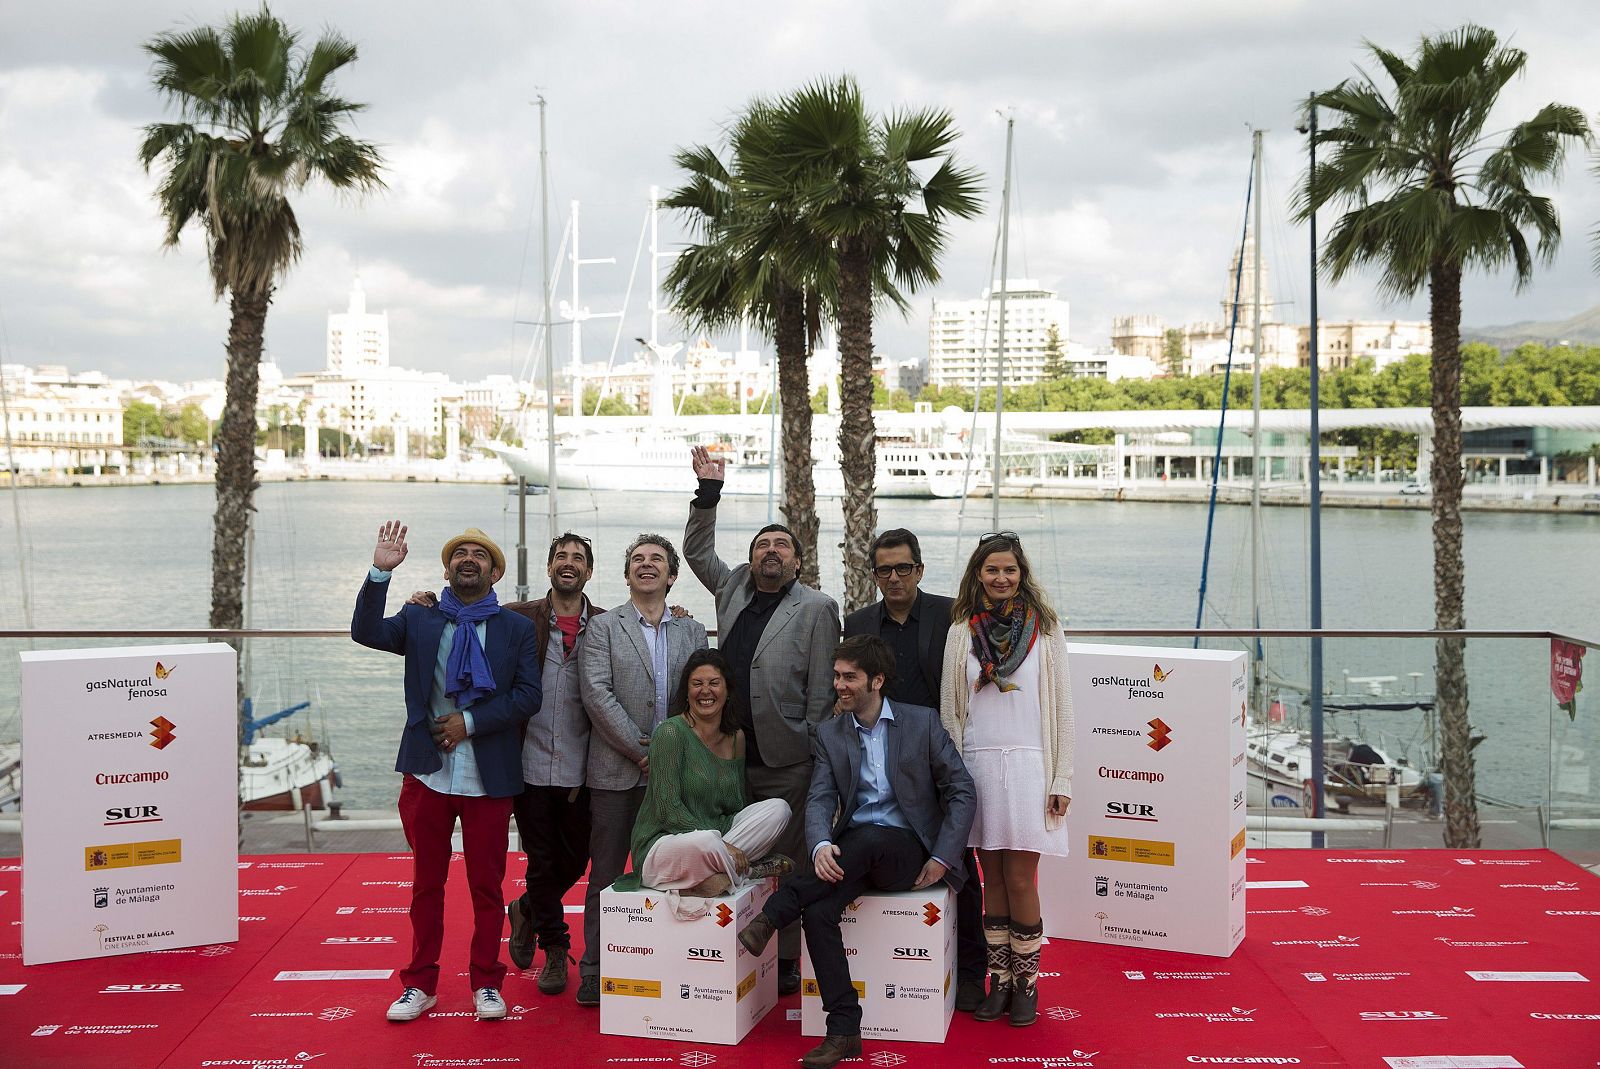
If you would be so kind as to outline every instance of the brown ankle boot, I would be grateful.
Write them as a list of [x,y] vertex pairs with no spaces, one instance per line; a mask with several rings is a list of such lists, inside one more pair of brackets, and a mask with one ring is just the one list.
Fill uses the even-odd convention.
[[973,1014],[974,1021],[996,1021],[1009,1012],[1011,996],[1012,954],[1010,939],[1010,922],[1008,917],[988,915],[983,918],[983,933],[986,945],[989,991]]

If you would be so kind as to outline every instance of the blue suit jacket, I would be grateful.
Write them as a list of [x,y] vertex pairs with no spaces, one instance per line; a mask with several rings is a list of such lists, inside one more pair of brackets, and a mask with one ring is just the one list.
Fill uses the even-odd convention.
[[[960,890],[966,874],[961,860],[977,810],[974,782],[934,709],[891,702],[894,718],[887,726],[886,758],[898,807],[927,852],[953,865],[943,878],[954,890]],[[860,776],[860,744],[853,715],[841,712],[819,726],[814,746],[814,766],[804,817],[807,848],[810,854],[825,840],[837,844],[848,830],[857,806],[856,794]]]
[[[470,707],[473,723],[473,749],[486,793],[492,797],[511,797],[523,791],[521,764],[522,725],[541,707],[541,682],[534,625],[522,615],[504,609],[485,622],[485,653],[498,688],[493,694]],[[406,718],[395,769],[400,773],[429,774],[443,766],[428,726],[433,675],[447,618],[439,609],[407,604],[395,615],[386,618],[382,615],[390,582],[374,582],[368,578],[358,594],[351,625],[351,637],[363,646],[404,655]]]

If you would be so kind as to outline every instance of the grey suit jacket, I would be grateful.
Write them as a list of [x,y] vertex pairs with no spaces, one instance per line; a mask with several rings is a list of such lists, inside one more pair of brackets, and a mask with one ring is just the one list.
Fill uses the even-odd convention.
[[[887,762],[897,804],[928,853],[952,865],[944,879],[958,891],[965,878],[964,855],[976,810],[974,783],[936,711],[922,706],[889,703],[895,719],[887,724]],[[824,841],[837,842],[845,835],[857,806],[856,797],[860,776],[861,748],[853,715],[840,714],[818,728],[815,747],[815,763],[805,811],[805,825],[808,856]]]
[[[796,765],[809,759],[815,726],[831,717],[834,698],[832,686],[833,654],[840,637],[839,611],[832,597],[796,582],[768,620],[757,646],[752,664],[749,700],[752,720],[763,761],[773,767]],[[731,568],[715,552],[716,510],[691,507],[683,545],[684,556],[694,574],[715,598],[719,634],[726,635],[753,597],[754,585],[748,561]]]
[[[591,789],[624,790],[637,786],[642,776],[637,762],[648,752],[638,739],[649,732],[655,720],[656,689],[649,650],[634,607],[629,600],[602,615],[591,616],[578,649],[580,694],[593,729],[590,735],[586,782]],[[691,652],[708,646],[705,627],[688,617],[674,620],[668,628],[668,694],[676,690],[680,673]]]

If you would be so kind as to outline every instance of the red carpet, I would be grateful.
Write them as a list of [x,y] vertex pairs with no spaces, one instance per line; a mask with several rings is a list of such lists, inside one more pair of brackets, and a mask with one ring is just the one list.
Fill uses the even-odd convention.
[[[1040,1024],[1025,1030],[957,1015],[945,1045],[867,1042],[863,1065],[912,1069],[999,1066],[1113,1069],[1217,1064],[1564,1069],[1600,1066],[1600,879],[1548,852],[1322,852],[1277,850],[1251,858],[1248,938],[1232,959],[1218,959],[1058,941],[1044,949]],[[597,1012],[538,994],[531,975],[511,974],[504,992],[512,1019],[479,1025],[473,1017],[465,973],[466,901],[462,872],[453,872],[441,1005],[421,1022],[391,1026],[381,1015],[398,990],[395,979],[338,978],[340,971],[398,970],[408,946],[406,855],[277,855],[241,861],[241,941],[235,945],[24,968],[20,961],[20,872],[13,858],[0,864],[0,1067],[48,1066],[441,1069],[456,1067],[791,1067],[814,1042],[799,1036],[798,996],[784,999],[740,1047],[688,1044],[598,1036]]]

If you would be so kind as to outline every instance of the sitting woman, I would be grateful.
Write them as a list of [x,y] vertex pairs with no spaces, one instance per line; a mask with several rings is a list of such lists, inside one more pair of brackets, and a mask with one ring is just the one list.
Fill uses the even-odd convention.
[[781,798],[749,804],[745,784],[745,740],[737,710],[739,700],[725,656],[715,649],[700,649],[689,657],[673,697],[672,714],[653,734],[648,751],[648,777],[645,795],[636,819],[631,844],[634,872],[617,879],[615,889],[627,891],[647,887],[667,892],[676,909],[678,896],[713,897],[748,881],[787,874],[793,867],[789,858],[766,852],[786,827],[791,809]]

